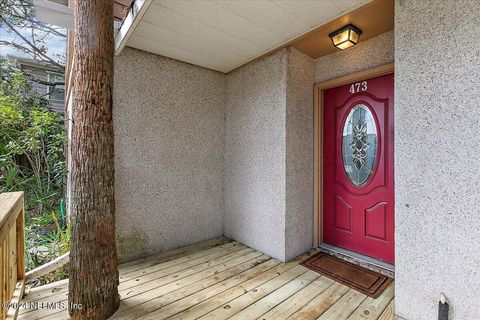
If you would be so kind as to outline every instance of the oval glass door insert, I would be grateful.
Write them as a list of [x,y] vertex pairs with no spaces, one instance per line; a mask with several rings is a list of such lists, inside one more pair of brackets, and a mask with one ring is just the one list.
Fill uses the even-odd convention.
[[358,104],[353,107],[348,115],[343,128],[342,145],[342,153],[344,169],[349,179],[354,186],[361,187],[367,184],[369,180],[373,175],[377,158],[378,140],[378,133],[373,114],[368,107],[362,104]]

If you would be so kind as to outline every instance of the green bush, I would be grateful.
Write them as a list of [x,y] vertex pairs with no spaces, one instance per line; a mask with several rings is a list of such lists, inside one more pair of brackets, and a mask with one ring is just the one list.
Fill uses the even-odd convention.
[[51,110],[47,100],[32,89],[28,76],[22,73],[11,69],[4,61],[0,59],[0,192],[24,191],[26,198],[26,236],[27,250],[26,255],[27,269],[31,269],[43,264],[68,251],[69,233],[64,214],[64,192],[65,164],[64,157],[65,135],[62,115]]

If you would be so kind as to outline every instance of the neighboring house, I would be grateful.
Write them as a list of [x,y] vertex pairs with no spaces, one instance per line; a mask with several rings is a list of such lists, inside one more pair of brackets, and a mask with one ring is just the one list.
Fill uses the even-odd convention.
[[[363,265],[370,265],[391,272],[395,278],[395,313],[408,320],[437,319],[439,297],[443,292],[450,301],[450,320],[480,319],[480,228],[479,191],[480,135],[476,134],[480,121],[480,44],[473,35],[480,33],[478,1],[373,0],[287,1],[168,1],[136,0],[115,38],[114,104],[116,217],[119,257],[126,261],[224,235],[285,262],[317,246]],[[357,45],[343,51],[334,48],[329,34],[350,23],[363,31]],[[71,85],[67,93],[68,117],[72,112]],[[67,69],[76,63],[72,58]]]
[[[63,113],[65,108],[64,98],[65,94],[65,88],[64,81],[65,83],[64,69],[47,62],[45,62],[27,58],[23,58],[9,55],[7,58],[10,63],[20,70],[30,75],[34,78],[44,82],[33,81],[31,82],[34,89],[40,94],[49,100],[51,108],[55,111]],[[63,83],[55,86],[47,84],[56,82]]]

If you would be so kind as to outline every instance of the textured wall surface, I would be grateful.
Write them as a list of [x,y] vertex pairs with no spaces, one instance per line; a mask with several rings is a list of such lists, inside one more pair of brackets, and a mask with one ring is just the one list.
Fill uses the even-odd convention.
[[313,107],[314,63],[312,59],[292,47],[288,50],[287,59],[286,113],[286,202],[285,225],[286,238],[285,259],[289,260],[312,248],[313,226]]
[[287,51],[284,49],[272,55],[236,70],[227,75],[226,131],[225,144],[225,216],[224,231],[225,235],[279,259],[285,260],[285,163],[286,141],[286,101]]
[[344,51],[339,51],[319,58],[315,60],[315,82],[321,82],[339,77],[390,63],[394,62],[394,32],[390,31],[368,40],[362,42],[360,37],[360,42],[355,46]]
[[288,260],[306,251],[311,247],[312,236],[313,148],[313,122],[312,118],[314,69],[313,60],[294,49],[288,48],[239,69],[227,75],[226,131],[225,156],[225,216],[224,231],[226,236],[231,237],[281,260]]
[[479,211],[480,195],[478,188],[480,177],[479,165],[480,161],[480,110],[479,106],[480,86],[480,43],[471,36],[480,33],[478,21],[480,10],[478,1],[419,1],[397,1],[395,9],[395,98],[396,242],[396,285],[395,300],[396,310],[399,315],[410,320],[428,320],[437,318],[439,294],[443,292],[450,301],[450,320],[480,319],[480,299],[478,293],[480,286],[480,216]]
[[121,259],[128,260],[144,255],[185,245],[222,234],[222,226],[226,235],[282,260],[289,260],[311,248],[312,230],[313,148],[313,124],[312,117],[314,70],[313,60],[294,49],[284,49],[273,55],[244,67],[226,76],[200,68],[133,49],[127,48],[115,61],[114,119],[116,142],[116,190],[118,246]]
[[114,116],[115,145],[117,230],[119,254],[122,260],[128,260],[136,257],[186,245],[221,235],[224,211],[223,198],[223,167],[225,100],[225,75],[131,48],[127,48],[115,59]]

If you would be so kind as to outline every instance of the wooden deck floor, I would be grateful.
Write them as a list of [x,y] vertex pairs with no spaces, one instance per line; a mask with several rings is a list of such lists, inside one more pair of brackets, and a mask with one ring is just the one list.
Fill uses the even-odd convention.
[[[257,319],[379,319],[383,320],[394,319],[394,290],[392,285],[377,299],[370,298],[358,292],[307,269],[299,264],[307,255],[302,256],[288,263],[282,263],[236,242],[230,242],[224,239],[212,239],[198,244],[164,253],[121,265],[120,270],[120,286],[121,306],[111,319],[234,319],[238,320]],[[19,319],[68,319],[66,308],[68,281],[63,281],[50,285],[32,289],[22,301],[37,303],[37,309],[20,309]],[[48,303],[57,303],[56,308],[52,308]]]

